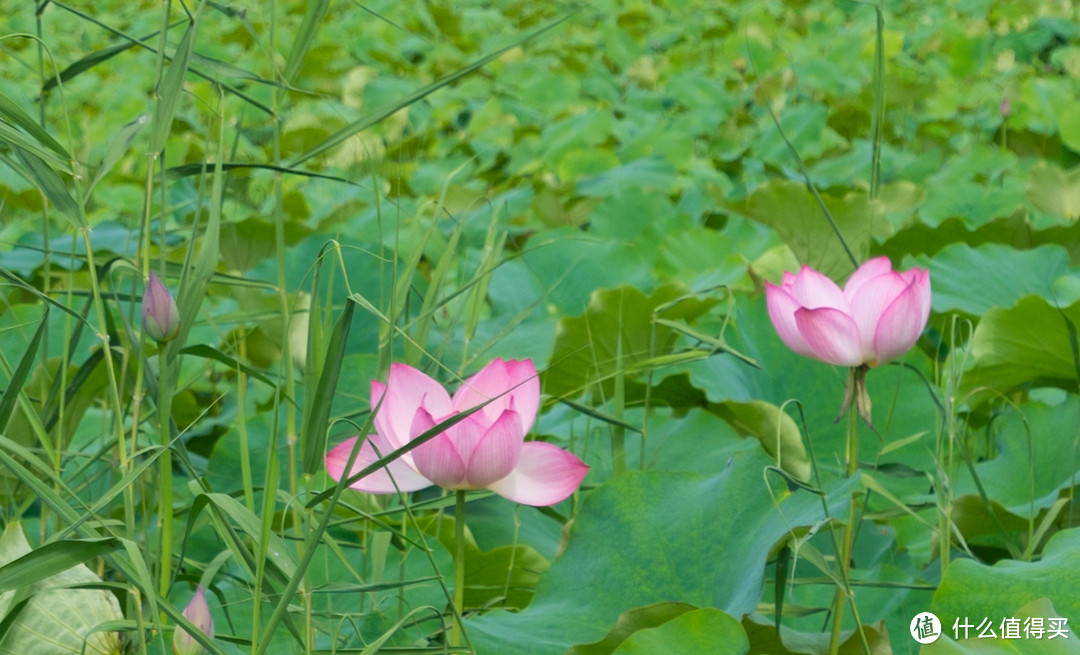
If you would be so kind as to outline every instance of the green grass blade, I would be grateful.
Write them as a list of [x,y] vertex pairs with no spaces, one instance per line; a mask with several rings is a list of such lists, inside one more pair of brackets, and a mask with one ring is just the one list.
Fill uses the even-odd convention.
[[4,94],[0,92],[0,118],[7,121],[24,130],[38,142],[53,152],[65,162],[70,161],[72,157],[63,146],[54,139],[49,133],[27,114],[14,102]]
[[247,70],[220,60],[200,54],[196,52],[191,53],[192,70],[198,69],[202,75],[214,74],[215,76],[231,78],[255,82],[261,84],[283,88],[287,88],[285,85],[269,80]]
[[36,355],[46,328],[49,315],[48,305],[46,305],[40,322],[9,382],[0,399],[0,433],[4,433],[17,401],[18,396],[21,392],[32,369]]
[[[226,494],[216,493],[209,493],[204,495],[207,501],[229,518],[245,533],[253,540],[259,541],[262,532],[261,519],[233,497]],[[296,562],[291,558],[289,545],[279,536],[271,531],[266,551],[268,559],[284,577],[288,578],[296,574],[297,567]]]
[[33,154],[54,168],[71,175],[72,171],[67,161],[58,156],[50,149],[44,147],[35,139],[5,122],[0,119],[0,144],[5,142],[13,148],[20,149]]
[[305,418],[301,436],[303,455],[303,473],[311,475],[321,469],[326,451],[327,433],[329,426],[332,403],[344,359],[348,336],[356,303],[347,301],[331,335],[318,384],[313,393],[307,395],[305,401]]
[[216,160],[213,167],[211,191],[209,203],[208,222],[203,234],[199,251],[192,261],[191,249],[185,263],[177,300],[181,321],[181,327],[176,339],[169,344],[169,356],[174,357],[182,347],[190,330],[194,323],[200,307],[204,299],[209,281],[214,277],[220,257],[221,208],[224,191],[224,173],[221,167],[224,150],[224,119],[219,126]]
[[307,2],[305,15],[298,34],[294,40],[286,61],[283,77],[287,82],[292,83],[303,62],[304,58],[314,42],[320,25],[325,17],[330,5],[329,0],[318,0],[311,2]]
[[81,209],[60,177],[45,161],[33,153],[17,146],[16,151],[26,170],[34,182],[57,209],[69,219],[73,227],[81,229],[86,227],[86,222]]
[[[127,40],[133,46],[138,46],[152,53],[157,53],[157,49],[149,45],[142,40],[131,36],[104,23],[92,16],[60,2],[53,0],[51,4],[95,25],[109,32],[109,33]],[[215,79],[205,72],[190,64],[188,70],[193,74],[220,86],[230,94],[240,98],[249,104],[260,109],[265,114],[273,114],[273,109],[244,93],[235,87]],[[186,21],[180,21],[173,26],[178,26]],[[154,32],[149,38],[156,36],[159,32]],[[167,54],[166,58],[172,59]]]
[[41,546],[1,567],[0,568],[0,593],[30,585],[53,576],[92,559],[98,558],[118,550],[121,546],[120,539],[113,537],[95,539],[75,539],[52,542]]
[[188,26],[176,50],[176,55],[170,63],[159,90],[160,101],[154,114],[150,140],[150,152],[159,153],[163,150],[170,132],[173,120],[179,101],[190,60],[194,35],[197,29],[197,23],[192,22]]
[[[42,90],[43,94],[57,87],[59,83],[65,82],[94,67],[136,46],[135,42],[115,45],[94,52],[78,60],[60,72],[59,76],[50,77],[43,85]],[[156,32],[145,38],[150,38],[158,33]]]
[[[338,182],[356,187],[368,188],[364,185],[343,177],[309,171],[270,164],[233,162],[222,163],[221,168],[226,171],[250,169],[263,170],[280,173]],[[165,173],[167,179],[175,179],[203,174],[208,166],[202,163],[193,163],[178,166],[167,169]]]
[[146,125],[149,117],[145,115],[141,115],[134,120],[121,127],[113,137],[90,186],[86,194],[90,197],[93,189],[129,151],[134,140]]
[[207,344],[195,344],[181,349],[179,353],[219,362],[234,370],[238,369],[250,376],[266,384],[274,386],[275,382],[265,373],[246,364]]

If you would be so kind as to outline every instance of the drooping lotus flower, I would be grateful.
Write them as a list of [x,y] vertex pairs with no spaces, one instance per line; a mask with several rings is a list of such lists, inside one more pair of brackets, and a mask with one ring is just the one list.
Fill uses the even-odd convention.
[[[203,588],[200,584],[193,597],[183,612],[184,617],[193,624],[209,638],[214,639],[214,624]],[[205,648],[194,639],[185,629],[178,626],[175,630],[173,636],[173,655],[201,655],[207,652]]]
[[174,299],[155,273],[151,272],[143,295],[141,316],[144,332],[151,338],[160,343],[169,342],[177,336],[180,326],[180,317],[178,308]]
[[589,469],[578,457],[552,444],[524,440],[534,421],[539,405],[539,383],[533,361],[502,360],[497,358],[468,380],[451,397],[440,384],[417,369],[403,364],[392,364],[387,383],[371,382],[371,407],[375,413],[374,430],[360,448],[350,474],[344,470],[358,438],[350,438],[331,450],[326,457],[327,472],[336,480],[353,475],[447,419],[491,400],[487,404],[434,438],[351,485],[353,489],[373,493],[411,492],[434,484],[452,490],[487,488],[508,499],[526,505],[547,506],[561,502],[576,490]]
[[766,296],[770,318],[782,341],[795,352],[834,365],[856,367],[865,364],[875,366],[893,360],[908,351],[916,342],[926,325],[931,307],[931,288],[928,270],[917,268],[902,272],[894,272],[887,256],[868,260],[854,272],[842,290],[828,277],[806,266],[796,274],[785,273],[780,287],[766,282]]

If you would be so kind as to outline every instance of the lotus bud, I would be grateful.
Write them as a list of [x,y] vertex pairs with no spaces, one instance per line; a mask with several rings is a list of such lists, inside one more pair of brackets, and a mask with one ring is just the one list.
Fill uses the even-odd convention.
[[151,272],[143,297],[142,312],[142,321],[144,333],[157,342],[162,343],[170,341],[176,337],[179,332],[180,324],[180,314],[176,303],[172,296],[155,273]]
[[[193,624],[204,634],[212,640],[214,636],[214,624],[203,588],[200,584],[196,590],[195,594],[183,612],[184,617]],[[203,655],[208,651],[193,638],[184,628],[177,626],[173,635],[173,655]]]

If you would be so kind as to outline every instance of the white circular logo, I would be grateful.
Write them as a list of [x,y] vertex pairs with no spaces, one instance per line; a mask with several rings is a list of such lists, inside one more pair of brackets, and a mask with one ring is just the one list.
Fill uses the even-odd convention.
[[910,632],[913,639],[921,644],[927,644],[935,642],[941,636],[941,624],[938,618],[933,613],[927,612],[922,612],[914,617],[910,624]]

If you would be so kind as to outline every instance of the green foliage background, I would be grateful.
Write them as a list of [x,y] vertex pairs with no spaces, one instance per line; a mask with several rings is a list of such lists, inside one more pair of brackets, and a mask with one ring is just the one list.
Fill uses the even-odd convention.
[[[53,624],[16,606],[28,590],[85,561],[105,582],[121,612],[97,602],[99,632],[120,631],[129,651],[163,653],[197,582],[209,588],[221,653],[443,652],[454,544],[451,497],[377,498],[338,488],[321,470],[327,448],[366,428],[369,382],[401,360],[453,385],[494,357],[534,358],[546,398],[534,435],[572,450],[592,466],[583,491],[550,511],[519,507],[481,493],[469,497],[465,634],[478,653],[592,653],[701,652],[702,644],[725,644],[723,653],[825,653],[835,588],[852,590],[860,620],[845,612],[841,653],[918,653],[906,630],[912,616],[932,608],[942,619],[1055,615],[1076,623],[1075,493],[1080,462],[1080,366],[1075,325],[1080,321],[1080,17],[1071,2],[967,0],[947,3],[597,1],[582,6],[557,2],[171,2],[25,3],[0,15],[0,512],[8,526],[22,525],[39,557],[25,559],[21,532],[0,539],[0,607],[0,651]],[[763,283],[805,263],[841,281],[853,268],[855,260],[887,254],[897,268],[930,268],[935,310],[925,335],[901,363],[869,372],[876,430],[860,427],[860,471],[843,475],[845,432],[835,421],[846,372],[790,354],[775,335],[764,306]],[[140,337],[139,299],[151,269],[176,293],[183,321],[181,339],[162,347]],[[831,535],[847,518],[853,492],[860,506],[849,582],[840,577]],[[970,652],[945,641],[925,652]],[[78,640],[50,652],[80,652]]]

